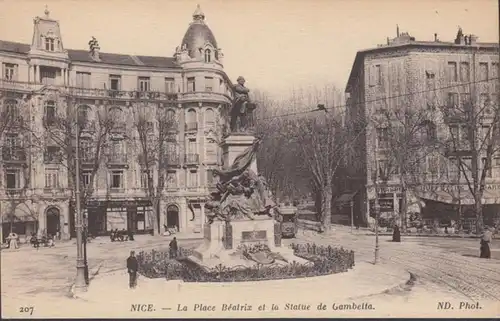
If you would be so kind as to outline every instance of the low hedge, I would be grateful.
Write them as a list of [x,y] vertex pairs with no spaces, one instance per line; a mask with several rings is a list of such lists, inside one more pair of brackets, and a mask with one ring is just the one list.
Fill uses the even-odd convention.
[[330,246],[317,246],[313,244],[291,244],[295,255],[309,261],[305,263],[291,262],[287,264],[279,264],[275,263],[267,265],[257,264],[252,267],[239,266],[233,267],[228,267],[221,264],[211,269],[207,270],[186,258],[192,254],[192,250],[180,248],[177,259],[172,259],[167,251],[140,252],[137,256],[139,264],[139,273],[149,278],[165,278],[169,280],[182,280],[186,282],[234,282],[268,280],[310,277],[345,272],[354,266],[354,252],[339,248],[334,248]]

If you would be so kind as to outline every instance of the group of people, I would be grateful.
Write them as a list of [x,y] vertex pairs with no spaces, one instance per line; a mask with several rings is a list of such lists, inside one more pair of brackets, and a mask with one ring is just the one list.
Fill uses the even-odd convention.
[[118,229],[114,229],[116,230],[111,230],[110,237],[110,239],[112,242],[117,241],[134,241],[134,236],[132,231],[123,229],[119,231]]

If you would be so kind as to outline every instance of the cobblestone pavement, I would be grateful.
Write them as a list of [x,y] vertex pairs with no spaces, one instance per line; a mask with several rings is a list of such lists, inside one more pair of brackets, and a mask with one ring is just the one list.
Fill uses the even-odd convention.
[[[478,258],[479,244],[478,239],[451,239],[435,238],[423,240],[419,238],[404,237],[401,243],[390,242],[391,236],[384,236],[379,238],[380,258],[381,262],[396,264],[406,269],[417,276],[418,283],[415,287],[419,290],[428,288],[427,295],[433,295],[437,289],[461,299],[500,301],[500,260],[493,259],[487,260]],[[374,255],[375,237],[357,235],[342,229],[326,235],[317,234],[310,231],[300,231],[296,242],[314,242],[318,244],[325,244],[348,247],[354,250],[356,254],[356,260],[373,261]],[[498,252],[497,245],[493,242],[492,252]],[[476,257],[467,253],[475,253]]]

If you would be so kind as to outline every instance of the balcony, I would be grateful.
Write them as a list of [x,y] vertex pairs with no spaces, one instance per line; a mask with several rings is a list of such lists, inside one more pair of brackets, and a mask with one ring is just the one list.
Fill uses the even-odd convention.
[[22,116],[12,116],[8,114],[6,116],[5,127],[6,131],[8,129],[10,130],[22,128],[24,127],[24,120]]
[[2,149],[2,160],[6,163],[25,163],[27,159],[25,150],[15,150],[7,148]]
[[127,130],[126,123],[122,122],[117,122],[112,126],[111,131],[111,133],[120,134],[122,134],[126,132]]
[[49,164],[57,164],[61,163],[63,159],[61,154],[59,153],[48,152],[44,152],[44,163]]
[[127,155],[125,154],[109,154],[107,158],[107,162],[108,166],[125,166],[128,164],[127,159]]
[[198,123],[194,122],[190,122],[185,124],[185,130],[188,131],[197,131],[198,129]]
[[188,165],[198,165],[199,163],[199,154],[186,154],[185,159],[185,164]]
[[95,157],[92,155],[84,155],[80,156],[80,161],[81,165],[86,167],[91,166],[93,166],[95,162]]
[[15,80],[0,79],[0,86],[1,90],[6,91],[13,91],[31,93],[29,92],[35,91],[40,89],[45,85],[41,84],[36,84],[27,82],[13,81]]
[[445,122],[451,123],[462,122],[467,121],[470,117],[470,113],[466,111],[458,109],[454,107],[447,107],[443,109],[443,114]]
[[201,91],[197,92],[191,92],[183,93],[179,95],[179,98],[184,101],[191,101],[195,102],[200,101],[210,101],[217,102],[232,103],[232,99],[227,95],[226,94],[209,91]]
[[164,161],[165,161],[167,166],[178,166],[181,164],[179,155],[173,154],[168,154],[164,156]]
[[140,99],[144,100],[165,101],[178,101],[178,94],[174,93],[166,93],[158,91],[134,91],[114,90],[102,89],[88,88],[70,87],[66,87],[68,94],[78,97],[85,97],[94,98],[99,97],[104,98],[108,98],[120,100],[133,100]]

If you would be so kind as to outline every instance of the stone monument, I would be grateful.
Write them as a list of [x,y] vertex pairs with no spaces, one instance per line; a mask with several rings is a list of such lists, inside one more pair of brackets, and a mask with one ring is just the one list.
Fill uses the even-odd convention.
[[293,261],[303,263],[307,261],[293,255],[293,250],[281,246],[281,226],[279,220],[279,210],[272,198],[266,182],[263,176],[258,174],[256,159],[256,154],[262,141],[251,132],[252,122],[248,122],[257,106],[249,100],[248,94],[249,90],[244,86],[244,77],[238,77],[238,83],[234,88],[235,96],[229,118],[231,132],[225,137],[221,144],[223,156],[224,169],[214,170],[214,175],[219,177],[217,192],[213,193],[206,204],[208,222],[204,224],[204,238],[203,242],[188,259],[205,268],[212,268],[220,264],[228,267],[241,266],[251,266],[257,264],[287,264]]

